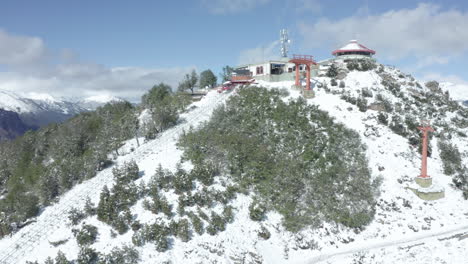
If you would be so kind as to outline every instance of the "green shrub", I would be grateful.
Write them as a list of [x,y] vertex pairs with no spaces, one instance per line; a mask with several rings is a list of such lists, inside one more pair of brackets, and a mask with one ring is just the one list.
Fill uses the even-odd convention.
[[468,200],[468,171],[467,167],[463,166],[464,167],[460,169],[453,178],[452,181],[455,187],[461,190],[463,195],[464,199]]
[[267,240],[271,237],[271,233],[270,232],[266,227],[262,226],[261,225],[261,229],[258,233],[258,236],[265,240]]
[[387,114],[380,112],[379,111],[377,118],[378,118],[378,122],[384,125],[388,125],[388,118]]
[[454,145],[442,139],[438,141],[438,147],[440,150],[440,156],[443,163],[443,168],[444,174],[448,175],[452,175],[456,173],[457,171],[461,171],[462,169],[462,164],[461,155],[457,147]]
[[204,233],[204,226],[202,221],[196,214],[192,213],[188,215],[190,216],[191,221],[194,231],[198,234],[201,235]]
[[359,111],[364,112],[366,112],[368,108],[367,105],[367,100],[363,97],[358,97],[356,102],[357,108],[358,106]]
[[[351,215],[365,211],[372,220],[375,197],[365,154],[365,148],[356,133],[335,122],[328,114],[311,105],[301,98],[285,102],[279,90],[256,87],[244,87],[223,106],[215,110],[210,121],[197,130],[190,130],[181,139],[178,144],[184,151],[183,158],[192,162],[196,166],[206,163],[212,164],[224,175],[228,175],[238,187],[239,191],[248,190],[253,191],[268,208],[273,208],[284,216],[284,223],[292,232],[325,221],[352,223],[339,218],[332,208],[336,208]],[[225,203],[227,198],[223,198],[216,192],[201,198],[202,192],[198,192],[192,196],[198,205],[206,206],[205,200],[216,199]],[[206,232],[216,234],[212,218]],[[208,218],[199,213],[200,218]],[[234,189],[225,192],[232,193]]]
[[112,249],[110,253],[105,255],[100,258],[99,264],[131,264],[138,263],[140,259],[138,251],[133,247],[131,247],[126,245],[121,248],[116,247]]
[[92,225],[83,225],[82,229],[78,231],[76,230],[75,234],[77,241],[78,245],[82,246],[89,245],[93,244],[96,240],[98,233],[97,227],[96,227]]
[[55,264],[71,264],[71,261],[68,260],[62,251],[59,250],[56,257],[55,258]]
[[234,220],[234,216],[233,207],[229,205],[229,206],[224,207],[223,212],[223,218],[224,218],[226,223],[232,223]]
[[207,233],[211,235],[215,235],[220,232],[224,231],[226,227],[226,221],[219,215],[212,211],[211,213],[210,222],[209,226],[206,229]]
[[266,212],[267,211],[265,206],[257,201],[254,201],[250,204],[249,209],[249,218],[255,221],[260,221],[264,220]]
[[184,218],[179,221],[177,227],[176,236],[182,240],[184,242],[188,242],[191,238],[191,234],[189,222],[188,220]]
[[85,218],[86,218],[86,213],[76,208],[73,208],[69,210],[68,214],[68,218],[73,225],[77,225],[79,222]]
[[78,254],[77,263],[80,264],[94,264],[98,263],[99,259],[99,253],[97,252],[93,249],[89,247],[80,247],[80,250]]
[[335,64],[331,64],[327,71],[326,76],[331,78],[335,78],[338,74],[338,69],[336,65]]
[[341,88],[345,88],[345,82],[341,80],[339,84],[340,89]]

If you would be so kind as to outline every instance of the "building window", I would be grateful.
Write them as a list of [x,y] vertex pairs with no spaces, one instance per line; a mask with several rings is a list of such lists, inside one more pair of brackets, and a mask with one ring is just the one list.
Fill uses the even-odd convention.
[[259,66],[257,67],[256,68],[256,74],[258,75],[259,74],[263,74],[263,66]]

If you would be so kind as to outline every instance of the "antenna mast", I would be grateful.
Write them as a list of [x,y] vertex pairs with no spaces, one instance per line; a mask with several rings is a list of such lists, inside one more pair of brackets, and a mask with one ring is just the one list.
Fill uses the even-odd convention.
[[281,57],[286,58],[289,50],[290,39],[289,39],[287,30],[286,29],[282,29],[281,31],[280,29],[280,33],[281,51]]

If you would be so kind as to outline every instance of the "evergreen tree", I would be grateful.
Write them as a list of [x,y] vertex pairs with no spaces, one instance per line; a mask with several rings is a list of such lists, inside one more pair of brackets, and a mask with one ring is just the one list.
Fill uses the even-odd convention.
[[68,260],[63,252],[59,250],[56,257],[55,258],[55,264],[69,264],[72,262],[68,261]]
[[89,247],[81,247],[79,252],[78,254],[77,263],[80,264],[94,264],[98,263],[99,259],[99,254],[93,249]]
[[330,65],[327,71],[326,76],[331,78],[335,78],[338,74],[338,69],[337,67],[334,63]]
[[200,75],[200,79],[199,84],[200,82],[200,88],[204,88],[209,87],[207,88],[211,88],[215,87],[217,82],[217,78],[214,74],[209,68],[208,70],[203,71]]
[[221,77],[221,78],[223,82],[229,81],[231,79],[232,73],[234,69],[231,67],[227,65],[223,67],[222,70],[221,75],[220,73]]
[[191,238],[190,227],[189,222],[188,220],[184,218],[179,221],[177,227],[177,237],[178,237],[184,242],[188,242]]
[[101,190],[100,199],[97,209],[97,216],[99,220],[105,222],[109,222],[111,219],[112,210],[111,206],[111,196],[109,190],[106,185],[105,187],[104,185],[102,192]]

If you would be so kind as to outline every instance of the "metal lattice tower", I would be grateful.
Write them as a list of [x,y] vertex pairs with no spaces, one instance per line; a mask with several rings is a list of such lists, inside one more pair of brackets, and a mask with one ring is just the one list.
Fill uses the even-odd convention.
[[281,31],[280,29],[280,38],[281,46],[280,50],[281,52],[281,57],[286,58],[289,50],[290,39],[289,39],[287,30],[286,29],[282,29]]

